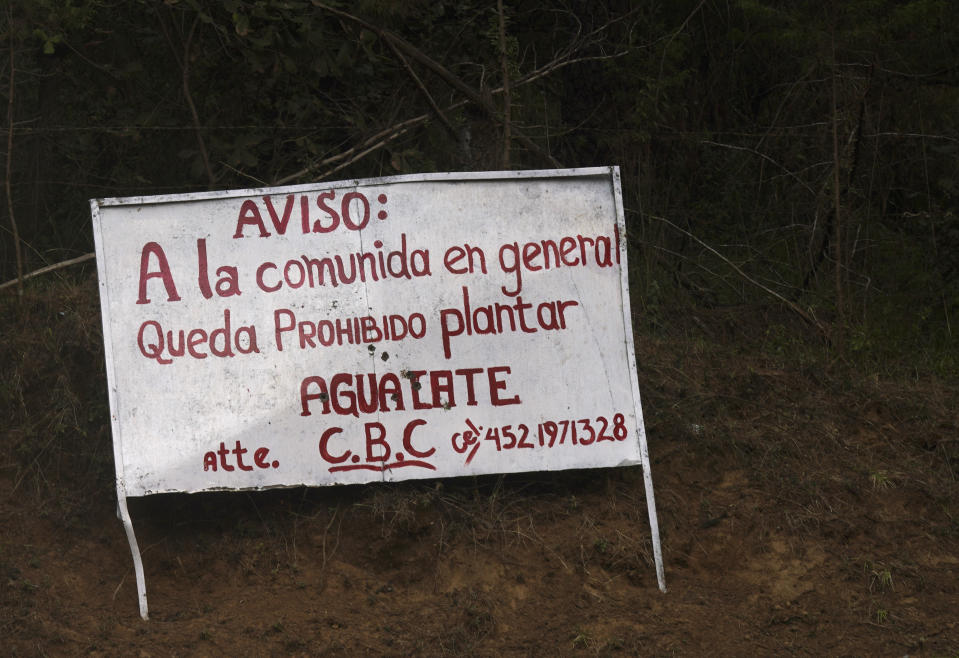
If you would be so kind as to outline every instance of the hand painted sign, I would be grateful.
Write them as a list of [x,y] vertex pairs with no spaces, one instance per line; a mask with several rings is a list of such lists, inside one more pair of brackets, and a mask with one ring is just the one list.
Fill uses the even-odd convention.
[[119,498],[157,493],[244,489],[643,464],[655,533],[655,518],[633,348],[626,276],[625,234],[618,168],[421,175],[278,188],[92,201],[101,294]]

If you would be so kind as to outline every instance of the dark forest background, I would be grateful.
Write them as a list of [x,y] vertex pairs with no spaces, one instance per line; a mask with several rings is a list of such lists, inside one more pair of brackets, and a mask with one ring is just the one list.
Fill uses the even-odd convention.
[[[727,307],[776,307],[825,344],[875,362],[906,353],[918,367],[955,375],[959,323],[959,4],[950,0],[861,0],[835,3],[774,0],[565,1],[548,3],[516,0],[356,0],[13,0],[0,14],[0,119],[4,196],[0,229],[0,283],[93,252],[89,199],[312,182],[417,172],[619,165],[622,169],[635,305],[650,331],[662,327],[671,313]],[[91,277],[96,270],[89,260],[25,282],[28,287],[52,277]]]

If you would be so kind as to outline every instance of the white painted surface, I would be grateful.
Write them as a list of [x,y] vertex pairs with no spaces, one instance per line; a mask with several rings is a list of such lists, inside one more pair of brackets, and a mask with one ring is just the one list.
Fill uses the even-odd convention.
[[[626,279],[624,227],[617,168],[576,170],[425,175],[258,190],[93,201],[118,484],[121,495],[358,482],[624,465],[645,463],[645,439],[636,378]],[[401,246],[404,235],[408,252],[429,253],[430,276],[373,280],[265,292],[257,283],[256,271],[267,262],[265,285],[274,285],[285,263],[365,252],[387,255]],[[300,348],[295,330],[283,333],[279,350],[274,325],[275,313],[320,325],[366,316],[422,314],[426,333],[422,338]],[[228,310],[232,333],[242,326],[254,327],[258,353],[196,358],[187,354],[165,365],[142,354],[137,335],[144,326],[170,330],[221,329]],[[355,416],[325,413],[322,399],[308,401],[310,416],[303,416],[302,381],[315,376],[330,384],[335,374],[396,376],[402,385],[403,411],[387,394],[375,410]],[[516,275],[503,269],[498,256],[504,245],[573,239],[577,249],[566,252],[568,264],[582,255],[578,235],[612,245],[612,260],[597,263],[595,248],[587,248],[587,263],[524,272],[518,297]],[[521,296],[528,328],[496,334],[448,337],[449,358],[444,351],[443,319],[453,329],[464,305],[464,286],[473,309],[492,304],[515,306]],[[357,191],[370,200],[370,220],[361,231],[340,227],[327,233],[302,233],[300,197],[308,199],[310,219],[328,228],[333,219],[316,206],[317,196],[336,193],[329,205],[340,212],[343,195]],[[211,289],[229,266],[236,268],[239,295],[203,297],[198,268],[198,240],[205,241]],[[160,277],[141,278],[141,258],[148,243],[160,245],[180,299],[172,302]],[[454,274],[443,263],[448,249],[467,244],[484,252],[487,272]],[[453,371],[453,399],[442,389],[435,407],[428,373],[420,378],[419,397],[431,407],[415,409],[409,372]],[[270,236],[261,238],[255,226],[243,226],[243,238],[234,238],[243,203],[252,199]],[[565,328],[545,331],[537,318],[538,306],[564,301]],[[280,221],[289,195],[294,195],[285,235],[278,235],[263,197],[269,196]],[[552,421],[560,432],[566,420],[566,440],[549,447],[549,433],[540,446],[540,428]],[[526,426],[530,448],[510,447],[504,425],[519,436]],[[156,247],[147,261],[148,274],[160,270]],[[269,449],[264,469],[253,463],[258,448]],[[480,431],[478,443],[463,442],[471,425]],[[581,441],[604,428],[609,440]],[[500,427],[500,451],[487,432]],[[477,369],[470,392],[464,369]],[[319,445],[327,432],[326,455],[341,462],[324,459]],[[494,378],[506,387],[491,392],[490,368]],[[576,422],[577,444],[571,443],[571,420]],[[196,354],[210,354],[209,345],[199,343]],[[494,406],[493,397],[519,402]],[[143,284],[149,303],[137,303]],[[236,447],[244,464],[253,470],[238,469]],[[377,440],[383,430],[390,455]],[[403,442],[405,428],[412,427],[409,444]],[[227,471],[217,451],[225,447]]]

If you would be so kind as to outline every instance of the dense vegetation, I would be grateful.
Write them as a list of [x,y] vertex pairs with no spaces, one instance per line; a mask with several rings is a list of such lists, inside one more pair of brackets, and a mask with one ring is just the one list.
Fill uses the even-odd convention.
[[636,266],[633,283],[638,305],[653,325],[664,305],[721,306],[760,301],[788,307],[829,343],[879,360],[903,348],[938,373],[956,372],[954,327],[959,321],[959,114],[959,4],[945,0],[868,0],[828,3],[769,0],[586,1],[362,0],[355,2],[304,0],[16,0],[0,15],[0,88],[9,111],[3,124],[5,200],[0,248],[0,282],[92,251],[88,198],[245,187],[425,171],[621,165]]

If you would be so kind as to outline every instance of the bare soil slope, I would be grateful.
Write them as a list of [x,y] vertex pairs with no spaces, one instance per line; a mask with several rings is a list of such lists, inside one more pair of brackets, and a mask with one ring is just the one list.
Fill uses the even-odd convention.
[[306,490],[158,496],[130,501],[146,568],[151,620],[139,620],[131,557],[115,512],[111,452],[95,287],[91,282],[33,294],[20,311],[4,301],[0,355],[3,425],[0,431],[0,641],[5,655],[183,656],[242,655],[959,655],[959,396],[954,379],[889,374],[830,360],[822,349],[791,338],[790,318],[768,317],[755,307],[669,320],[658,331],[639,329],[636,342],[669,592],[656,589],[641,470],[581,471]]

